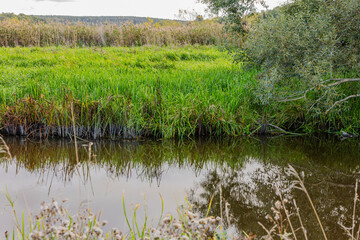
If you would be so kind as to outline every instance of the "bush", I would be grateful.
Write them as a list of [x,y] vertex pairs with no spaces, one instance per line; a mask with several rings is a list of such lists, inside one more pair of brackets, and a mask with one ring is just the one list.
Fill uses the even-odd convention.
[[[324,79],[339,77],[359,76],[360,64],[360,13],[360,1],[350,0],[296,0],[266,14],[264,18],[259,20],[249,33],[245,46],[245,51],[252,62],[261,65],[264,71],[260,77],[260,81],[258,97],[261,103],[267,103],[274,100],[288,98],[291,94],[300,95],[305,93],[305,98],[312,99],[318,101],[321,95],[321,101],[328,107],[345,94],[349,94],[344,87],[340,89],[326,88],[326,91],[306,95],[305,90],[310,89],[321,90]],[[352,92],[359,93],[360,87],[359,83],[353,83]],[[314,101],[306,101],[311,105]]]

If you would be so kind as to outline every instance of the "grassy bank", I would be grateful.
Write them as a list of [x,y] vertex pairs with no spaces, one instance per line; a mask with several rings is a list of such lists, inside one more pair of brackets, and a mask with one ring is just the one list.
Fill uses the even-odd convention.
[[247,134],[252,129],[253,119],[257,118],[256,113],[249,108],[249,87],[253,82],[256,71],[244,71],[237,65],[232,63],[231,57],[213,47],[196,46],[192,47],[180,47],[94,48],[0,48],[0,68],[2,73],[1,80],[0,106],[1,125],[11,134],[27,135],[34,132],[62,136],[72,134],[72,115],[75,119],[77,135],[84,137],[116,137],[121,136],[132,138],[140,136],[175,137],[193,136],[197,134],[218,135],[224,134],[229,135]]
[[229,136],[248,135],[268,124],[279,126],[289,131],[304,132],[335,132],[343,129],[353,133],[359,132],[360,107],[356,99],[348,103],[347,107],[326,115],[309,113],[309,108],[305,101],[262,104],[258,103],[256,96],[258,70],[245,70],[239,64],[235,64],[229,54],[211,46],[157,47],[142,46],[143,47],[123,48],[70,48],[66,47],[28,48],[0,48],[0,55],[0,105],[0,123],[6,133],[19,135],[46,136],[51,135],[65,137],[73,135],[72,121],[76,125],[75,129],[77,136],[92,138],[108,137],[113,138],[123,137],[127,138],[148,137],[179,138],[197,136]]

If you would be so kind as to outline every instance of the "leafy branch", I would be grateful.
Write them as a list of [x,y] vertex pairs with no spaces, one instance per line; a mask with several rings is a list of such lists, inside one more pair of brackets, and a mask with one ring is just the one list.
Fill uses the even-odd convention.
[[[297,97],[293,98],[288,98],[280,100],[277,101],[280,102],[285,102],[296,101],[302,99],[306,99],[307,94],[311,91],[316,89],[325,88],[329,88],[340,85],[344,83],[355,82],[360,82],[360,78],[344,78],[346,79],[340,78],[331,78],[333,79],[329,79],[322,82],[318,85],[308,89],[301,95]],[[360,97],[360,94],[354,94],[337,101],[333,104],[326,110],[325,114],[328,114],[335,106],[344,102],[352,98],[355,98]],[[324,97],[325,94],[321,96],[318,100]]]

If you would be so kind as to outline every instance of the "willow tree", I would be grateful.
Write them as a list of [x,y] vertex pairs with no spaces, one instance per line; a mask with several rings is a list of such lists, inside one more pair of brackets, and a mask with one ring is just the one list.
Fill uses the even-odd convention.
[[265,4],[264,0],[197,0],[207,6],[209,11],[222,17],[226,24],[227,29],[232,31],[232,32],[237,34],[244,35],[248,33],[247,22],[245,17],[255,12],[256,12],[256,5],[259,4],[267,8],[266,4]]
[[275,101],[281,102],[298,101],[304,101],[310,112],[328,113],[333,110],[345,111],[337,107],[349,100],[360,97],[360,13],[360,1],[348,0],[297,0],[272,11],[250,31],[244,48],[249,57],[257,64],[263,68],[259,91],[259,97],[262,102]]
[[[258,66],[263,70],[258,77],[259,83],[255,91],[258,101],[263,104],[274,105],[279,103],[293,101],[303,101],[306,108],[310,111],[322,114],[335,110],[344,111],[338,108],[349,100],[359,98],[360,92],[360,1],[352,0],[294,0],[272,10],[266,11],[265,16],[259,17],[249,28],[248,21],[248,16],[255,12],[256,3],[265,5],[263,1],[255,0],[198,0],[208,6],[209,10],[222,16],[225,20],[227,28],[244,38],[239,50],[249,62]],[[360,103],[355,106],[360,108]]]

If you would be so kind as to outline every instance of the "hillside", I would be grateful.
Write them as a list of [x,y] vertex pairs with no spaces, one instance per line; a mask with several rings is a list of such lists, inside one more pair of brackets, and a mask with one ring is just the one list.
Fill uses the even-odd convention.
[[[107,23],[110,24],[114,24],[119,25],[130,22],[135,24],[139,24],[148,22],[149,18],[145,17],[125,16],[71,16],[49,15],[31,15],[19,14],[17,15],[13,13],[0,13],[0,20],[9,19],[30,20],[36,22],[49,22],[66,23],[64,24],[71,23],[75,23],[80,22],[91,25],[102,25]],[[151,18],[154,24],[158,22],[168,21],[167,19]]]

